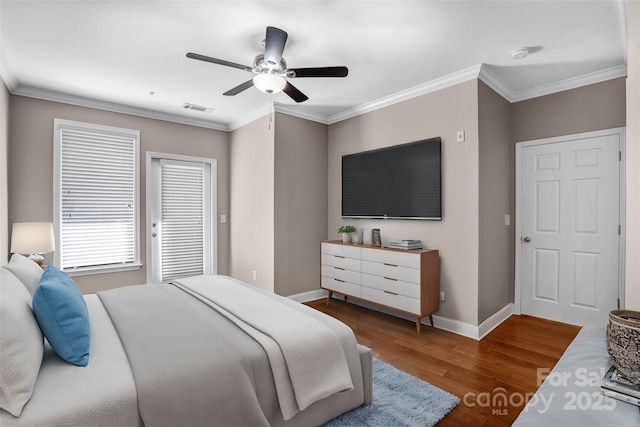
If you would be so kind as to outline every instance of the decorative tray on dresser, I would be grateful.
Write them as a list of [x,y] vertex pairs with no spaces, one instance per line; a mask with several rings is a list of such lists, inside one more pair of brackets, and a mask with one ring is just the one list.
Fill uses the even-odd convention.
[[353,298],[385,307],[410,315],[415,318],[417,333],[421,332],[421,319],[428,316],[433,327],[432,314],[439,310],[439,252],[435,250],[401,250],[369,245],[345,244],[340,241],[323,241],[321,245],[321,287],[328,291],[327,305],[334,293],[342,294],[347,298]]

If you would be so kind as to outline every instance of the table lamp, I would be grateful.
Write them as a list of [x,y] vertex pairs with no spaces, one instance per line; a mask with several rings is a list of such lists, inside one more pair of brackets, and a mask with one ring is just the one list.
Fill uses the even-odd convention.
[[30,259],[42,266],[45,258],[40,254],[55,251],[55,244],[53,226],[52,222],[24,222],[22,223],[14,223],[12,229],[11,248],[11,252],[25,255],[29,255]]

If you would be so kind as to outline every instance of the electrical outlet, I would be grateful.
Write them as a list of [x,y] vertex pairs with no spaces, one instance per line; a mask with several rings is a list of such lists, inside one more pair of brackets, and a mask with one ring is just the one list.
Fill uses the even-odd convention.
[[459,131],[458,130],[456,137],[457,135],[457,142],[460,143],[464,142],[465,140],[465,131],[463,130]]
[[254,270],[253,273],[253,280],[254,282],[257,281],[257,271]]
[[445,291],[440,291],[440,295],[439,297],[440,301],[444,302],[445,300]]
[[221,224],[225,224],[227,221],[227,216],[223,214],[220,216],[220,220]]

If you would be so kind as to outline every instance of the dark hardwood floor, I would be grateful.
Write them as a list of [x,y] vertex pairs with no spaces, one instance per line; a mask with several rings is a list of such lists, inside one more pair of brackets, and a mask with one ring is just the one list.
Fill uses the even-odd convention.
[[510,426],[523,408],[527,397],[533,394],[538,386],[538,369],[551,369],[580,329],[579,327],[550,321],[529,316],[512,316],[483,339],[478,341],[441,330],[424,326],[420,335],[416,333],[415,323],[335,299],[325,308],[326,298],[306,304],[341,320],[352,328],[359,343],[372,349],[373,356],[417,377],[458,396],[461,400],[460,404],[440,422],[437,426]]

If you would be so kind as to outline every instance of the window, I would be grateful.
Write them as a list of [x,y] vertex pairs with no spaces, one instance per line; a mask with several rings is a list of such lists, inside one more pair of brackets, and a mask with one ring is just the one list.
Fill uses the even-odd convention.
[[84,274],[140,268],[139,253],[139,153],[139,131],[56,119],[54,123],[54,223],[56,235],[56,264],[69,273]]

